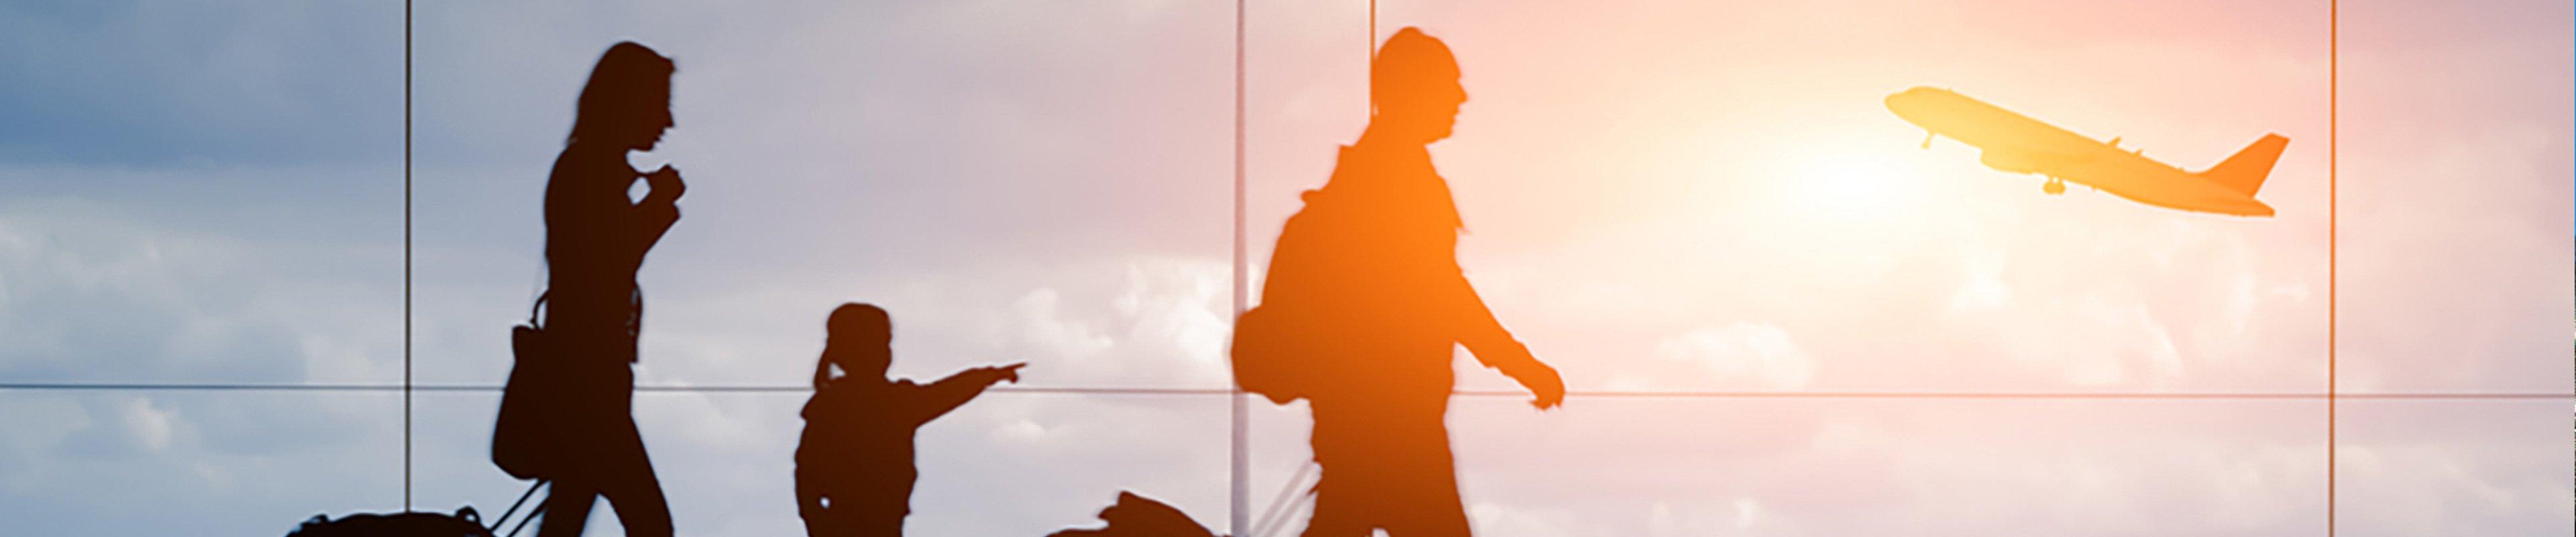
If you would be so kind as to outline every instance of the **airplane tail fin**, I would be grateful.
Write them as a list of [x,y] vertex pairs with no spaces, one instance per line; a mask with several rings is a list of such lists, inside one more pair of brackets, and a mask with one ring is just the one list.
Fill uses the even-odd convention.
[[2287,138],[2277,134],[2268,134],[2199,175],[2207,179],[2250,196],[2254,195],[2264,182],[2287,143]]

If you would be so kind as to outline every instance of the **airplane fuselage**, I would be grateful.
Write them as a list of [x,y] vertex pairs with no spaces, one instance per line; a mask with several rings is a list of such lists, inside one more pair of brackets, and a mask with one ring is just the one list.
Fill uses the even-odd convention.
[[1919,87],[1886,97],[1886,106],[1900,117],[1932,132],[1981,148],[1983,165],[2004,172],[2042,175],[2053,179],[2082,183],[2137,202],[2183,210],[2249,216],[2272,216],[2273,210],[2246,191],[2239,191],[2202,176],[2116,147],[1947,90]]

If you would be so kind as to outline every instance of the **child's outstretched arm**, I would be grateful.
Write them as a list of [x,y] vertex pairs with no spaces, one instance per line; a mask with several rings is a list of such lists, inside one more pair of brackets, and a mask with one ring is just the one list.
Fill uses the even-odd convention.
[[1002,382],[1017,382],[1019,370],[1027,365],[1023,362],[997,367],[990,366],[971,368],[923,387],[924,400],[916,420],[925,422],[947,413],[980,395],[987,387]]

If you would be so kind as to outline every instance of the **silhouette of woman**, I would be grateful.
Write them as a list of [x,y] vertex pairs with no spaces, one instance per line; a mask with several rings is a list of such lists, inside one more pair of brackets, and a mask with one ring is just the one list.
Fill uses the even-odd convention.
[[[545,324],[565,377],[552,408],[559,412],[559,467],[549,470],[552,484],[538,536],[577,536],[583,532],[592,506],[600,496],[611,502],[628,536],[657,537],[673,535],[668,507],[630,411],[642,304],[635,277],[646,253],[680,217],[675,203],[685,188],[677,171],[667,166],[648,174],[634,170],[627,161],[627,152],[651,150],[674,123],[668,109],[672,61],[634,42],[620,42],[604,52],[578,99],[575,124],[552,170],[544,195],[545,255],[550,267]],[[639,202],[631,202],[628,192],[637,180],[646,181],[650,192]]]

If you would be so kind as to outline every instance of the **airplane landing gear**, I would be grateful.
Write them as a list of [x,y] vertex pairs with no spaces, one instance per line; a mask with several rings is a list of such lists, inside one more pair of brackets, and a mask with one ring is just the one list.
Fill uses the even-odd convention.
[[2050,195],[2060,195],[2064,193],[2066,189],[2064,182],[2060,179],[2055,177],[2050,177],[2047,182],[2043,185],[2043,193]]
[[1935,135],[1932,131],[1927,130],[1926,136],[1920,146],[1923,149],[1928,150],[1930,145],[1934,139]]

